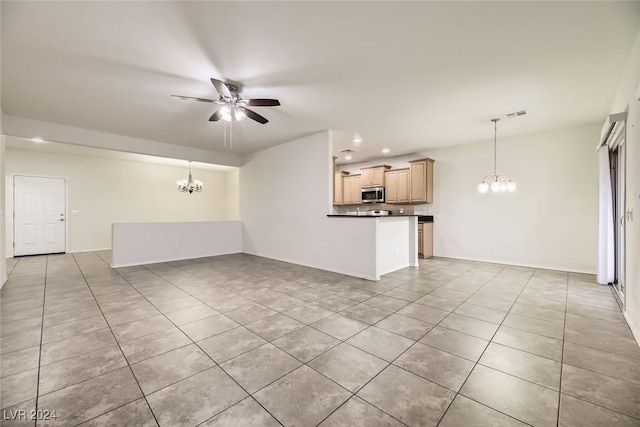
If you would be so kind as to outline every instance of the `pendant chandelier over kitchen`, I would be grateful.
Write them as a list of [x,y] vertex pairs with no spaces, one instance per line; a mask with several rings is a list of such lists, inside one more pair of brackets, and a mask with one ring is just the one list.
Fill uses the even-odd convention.
[[201,192],[203,188],[203,182],[199,180],[193,180],[191,170],[191,161],[189,161],[189,173],[188,180],[183,180],[177,181],[178,191],[183,192],[187,192],[190,194],[194,192]]
[[478,191],[481,193],[486,193],[490,187],[493,192],[514,192],[516,189],[516,183],[511,180],[507,175],[497,175],[497,122],[501,119],[497,118],[491,120],[494,124],[494,170],[493,175],[486,176],[478,187]]

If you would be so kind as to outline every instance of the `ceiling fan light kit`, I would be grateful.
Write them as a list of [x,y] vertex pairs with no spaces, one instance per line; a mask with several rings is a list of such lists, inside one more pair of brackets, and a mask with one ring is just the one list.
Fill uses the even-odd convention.
[[[216,100],[205,98],[177,95],[170,95],[173,97],[185,100],[193,100],[221,105],[221,107],[210,116],[209,121],[215,122],[220,120],[229,123],[230,129],[229,133],[232,138],[231,126],[234,121],[238,122],[243,120],[247,117],[261,124],[267,124],[269,120],[252,110],[246,106],[259,107],[281,106],[280,102],[276,99],[243,99],[239,92],[240,90],[238,85],[211,78],[211,82],[219,94],[219,99]],[[227,131],[225,126],[225,147],[227,143]],[[232,148],[232,139],[231,138],[230,144]]]
[[217,121],[222,120],[230,122],[234,120],[239,121],[247,117],[262,124],[268,123],[267,119],[259,114],[247,108],[247,106],[260,107],[281,106],[280,102],[276,99],[243,99],[239,93],[239,88],[236,84],[225,83],[219,80],[211,78],[211,82],[219,94],[219,99],[215,100],[204,98],[176,95],[171,95],[173,97],[185,100],[193,100],[201,102],[214,103],[222,106],[209,119],[209,121]]
[[494,170],[493,175],[489,175],[484,177],[483,181],[479,185],[477,190],[481,193],[487,193],[490,188],[492,192],[514,192],[516,189],[516,183],[507,176],[497,174],[497,122],[501,119],[495,118],[491,120],[494,124]]

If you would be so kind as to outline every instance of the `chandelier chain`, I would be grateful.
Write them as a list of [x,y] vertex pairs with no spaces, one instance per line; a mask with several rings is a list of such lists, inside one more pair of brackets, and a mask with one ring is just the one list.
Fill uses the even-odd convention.
[[497,121],[500,119],[491,119],[494,123],[494,175],[497,176]]

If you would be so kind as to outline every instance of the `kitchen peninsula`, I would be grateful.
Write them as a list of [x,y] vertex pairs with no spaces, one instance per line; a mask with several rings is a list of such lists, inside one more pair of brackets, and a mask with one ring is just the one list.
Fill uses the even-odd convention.
[[[375,160],[367,164],[349,166],[349,171],[337,170],[334,157],[334,192],[333,197],[334,215],[327,215],[335,220],[341,219],[351,223],[350,227],[364,228],[361,233],[370,235],[371,252],[365,255],[372,258],[376,277],[407,266],[418,267],[418,258],[430,258],[433,254],[433,216],[413,215],[416,205],[433,203],[433,168],[434,160],[430,158],[386,159],[379,163]],[[393,166],[385,164],[389,160]]]
[[367,264],[367,268],[371,273],[370,280],[379,280],[382,275],[410,266],[418,268],[418,216],[414,215],[381,216],[355,215],[327,215],[340,226],[347,227],[351,230],[358,229],[356,234],[360,237],[358,242],[344,242],[343,244],[354,244],[354,251],[356,247],[362,261]]

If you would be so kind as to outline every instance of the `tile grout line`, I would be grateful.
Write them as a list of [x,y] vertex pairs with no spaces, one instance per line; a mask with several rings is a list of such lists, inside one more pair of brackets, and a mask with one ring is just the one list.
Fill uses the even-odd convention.
[[[237,381],[230,375],[205,351],[201,348],[199,344],[195,341],[187,334],[172,320],[165,315],[162,311],[158,310],[156,306],[150,301],[131,284],[120,272],[116,271],[116,273],[141,295],[144,299],[163,315],[170,322],[186,336],[200,351],[214,363],[214,366],[210,367],[206,369],[193,374],[185,378],[183,378],[173,383],[153,392],[154,393],[162,389],[178,383],[186,379],[206,371],[212,368],[217,367],[227,376],[236,383],[238,387],[239,387],[277,421],[281,424],[280,421],[259,402]],[[152,407],[149,404],[146,398],[147,397],[140,387],[142,393],[149,408],[157,422],[157,419]],[[227,410],[229,407],[223,409],[219,412],[215,414],[211,417],[203,421],[204,422],[210,419]],[[171,284],[173,286],[177,286],[163,278],[156,273],[152,271],[147,269],[147,270]],[[184,292],[202,302],[203,301],[198,298],[178,287],[180,289]],[[138,381],[132,370],[132,374],[136,380],[136,382]],[[123,352],[123,355],[129,364],[128,359],[127,359]],[[203,302],[204,305],[209,305]],[[117,338],[114,337],[117,343]],[[289,372],[284,375],[288,375],[290,372]],[[172,351],[176,349],[174,349],[167,352]],[[154,355],[150,358],[155,357]],[[190,343],[186,345],[191,345]],[[149,360],[149,358],[144,360]],[[245,400],[241,399],[240,401]]]
[[[495,336],[516,303],[519,297],[523,293],[532,277],[534,276],[536,269],[533,269],[524,285],[511,305],[505,316],[492,335],[491,339],[488,340],[488,343],[485,347],[467,376],[444,412],[436,425],[440,424],[446,415],[457,396],[461,395],[468,398],[468,397],[460,393],[466,383],[473,372],[475,370],[487,349],[493,341]],[[495,408],[484,405],[511,418],[522,421]],[[502,273],[506,267],[498,273],[498,274]],[[478,292],[488,284],[485,284],[482,288],[477,291]]]
[[[256,391],[254,394],[267,387],[276,382],[303,366],[306,366],[322,376],[335,384],[340,387],[344,389],[348,392],[351,393],[352,396],[340,405],[333,411],[328,415],[326,416],[328,417],[331,415],[343,405],[356,395],[357,392],[355,393],[345,388],[334,380],[328,377],[322,373],[318,371],[312,367],[308,365],[308,363],[326,353],[341,344],[344,343],[351,346],[351,344],[345,342],[347,341],[338,339],[339,343],[326,350],[312,359],[307,362],[305,362],[299,361],[303,364],[293,370],[289,372],[274,380],[268,384]],[[270,341],[265,339],[265,341],[269,344],[273,345],[281,351],[297,360],[299,360],[294,356],[290,354],[285,350],[271,343],[274,341],[287,335],[289,335],[287,334],[286,334],[282,336]],[[311,328],[324,334],[327,334],[324,332],[319,330],[314,327],[313,328],[310,324],[308,325],[304,324],[306,325],[297,329],[301,329],[306,326],[307,327],[311,327]],[[225,364],[226,362],[249,352],[255,349],[256,348],[249,350],[226,361],[225,360]],[[196,277],[198,277],[187,271],[179,267],[175,267],[178,269],[183,271],[188,274],[190,274]],[[377,358],[379,358],[379,357],[367,352],[364,350],[358,348],[358,350],[360,350]],[[244,325],[240,324],[241,327],[243,327],[253,333],[255,333],[248,328]],[[223,371],[235,381],[235,379],[230,375],[221,367],[220,367]],[[254,398],[255,401],[266,410],[263,405]],[[394,314],[397,310],[399,310],[405,307],[404,306],[391,313],[389,315]],[[276,312],[283,315],[286,317],[290,317],[285,314],[281,312]],[[335,314],[339,314],[341,312],[335,312],[331,315],[326,317],[329,317]],[[250,300],[251,301],[261,305],[263,305],[256,301]],[[158,273],[152,272],[155,274],[161,278],[163,277],[157,274]],[[402,285],[407,282],[403,282],[397,286],[402,286]],[[363,388],[366,384],[365,382],[365,385],[364,385],[358,389],[358,391]],[[183,291],[192,296],[193,296],[193,295],[188,292],[183,290]],[[370,297],[372,298],[379,295],[383,295],[381,294],[375,294],[377,295]],[[382,409],[376,407],[376,408],[376,409],[380,410],[385,413]],[[396,418],[390,415],[390,414],[386,414],[388,415],[395,419],[397,419]],[[366,329],[374,325],[368,325]],[[275,416],[274,417],[278,422],[280,422]],[[268,413],[273,416],[273,414],[272,414],[267,410]],[[461,273],[458,277],[465,273]],[[331,295],[335,295],[338,293],[334,293]],[[291,333],[295,332],[295,330],[289,333],[290,334]],[[363,302],[358,302],[358,304],[361,303],[365,303]],[[250,394],[248,394],[252,397],[254,396]],[[265,338],[261,336],[262,340],[263,339]],[[347,340],[351,338],[351,336],[347,339]],[[332,338],[336,339],[338,338],[334,337]],[[324,320],[322,319],[321,319],[317,321]],[[172,284],[174,283],[170,282],[168,282]],[[245,296],[241,295],[239,295],[243,297]],[[198,298],[194,296],[197,300]],[[292,319],[296,321],[298,320],[294,319]],[[301,322],[299,322],[303,324],[305,323]],[[167,280],[165,279],[163,278],[163,280]],[[405,305],[405,306],[409,304],[409,303]],[[360,323],[364,323],[366,322],[362,322]],[[357,333],[353,335],[357,335]],[[204,353],[208,355],[206,352]],[[387,368],[385,366],[385,368],[383,370]],[[325,420],[323,418],[323,420],[321,422]],[[207,305],[209,304],[204,303]],[[263,343],[261,346],[264,345]],[[441,285],[444,286],[444,285],[445,284]],[[225,315],[222,313],[221,313],[221,314]],[[218,366],[220,366],[219,363]],[[239,382],[238,385],[240,385]],[[202,279],[205,280],[207,279]],[[176,286],[178,285],[173,285]],[[332,311],[334,310],[329,310]]]
[[[381,293],[377,293],[373,296],[371,298],[375,297],[376,296],[385,296],[395,298],[397,298],[390,295],[387,295],[386,292],[390,292],[391,290],[398,289],[402,289],[402,286],[404,286],[412,280],[410,278],[409,280],[400,282],[401,283],[394,285],[396,286],[392,288],[387,290],[387,291]],[[164,281],[168,283],[172,286],[182,290],[184,292],[188,294],[186,295],[194,296],[188,292],[184,291],[180,286],[175,285],[171,282],[161,276],[158,276]],[[262,306],[262,303],[258,302],[259,301],[252,300],[246,297],[242,294],[239,294],[234,291],[229,291],[231,290],[227,289],[226,290],[235,294],[243,298],[247,298],[248,300],[256,303]],[[339,312],[333,312],[333,314],[331,315],[338,313],[343,315],[347,315],[343,313],[344,311],[349,309],[351,307],[349,307]],[[390,314],[385,317],[385,318],[393,314],[402,309],[402,307],[394,311],[390,311]],[[375,326],[375,324],[372,325],[367,322],[362,322],[366,324],[367,324],[367,328],[364,329],[366,329],[372,327],[370,326]],[[273,291],[276,292],[280,292],[275,289],[274,289],[271,284],[268,289]],[[415,303],[415,301],[410,301],[402,300],[408,304],[405,305],[407,305]],[[429,293],[430,293],[439,288],[445,285],[446,285],[446,283],[442,285],[441,284],[438,288],[432,289],[431,289]],[[355,305],[363,303],[365,303],[367,300],[363,301],[355,301]],[[186,271],[184,272],[192,276],[197,277],[197,276],[192,273],[188,271]],[[280,314],[286,317],[290,317],[288,316],[282,312],[278,312],[276,309],[276,313]],[[266,342],[271,343],[276,340],[282,337],[278,337],[273,340],[269,341],[270,340],[266,340]],[[349,285],[345,285],[356,289],[361,289],[354,286]],[[240,325],[242,324],[238,325],[241,326],[248,330],[252,331],[244,325]],[[340,293],[341,292],[334,292],[330,295],[336,295]],[[304,305],[310,303],[310,302],[302,300],[304,301],[304,304],[301,305]],[[181,268],[174,266],[171,267],[177,269],[182,270]],[[135,289],[138,290],[134,286],[127,282],[127,283]],[[310,326],[308,325],[307,325],[302,322],[301,323],[305,326],[301,326],[303,327]],[[478,291],[486,286],[486,284],[479,289],[478,290]],[[455,309],[450,312],[449,313],[445,318],[455,310]],[[462,332],[456,331],[456,332],[467,335],[466,334]],[[567,302],[565,300],[565,307],[567,306]],[[339,341],[344,342],[347,340],[339,340]],[[378,322],[379,322],[384,319],[383,317],[383,319],[379,319]],[[205,305],[210,306],[209,304],[205,303],[204,303]],[[228,331],[223,331],[225,332],[221,332],[221,334],[226,332]],[[429,332],[427,331],[428,332],[424,334],[423,337]],[[395,334],[394,332],[388,331],[389,332]],[[162,313],[161,311],[160,313],[164,315],[163,311]],[[348,340],[349,339],[352,337],[350,337],[346,339]],[[156,273],[152,271],[152,272],[156,274],[157,276],[157,273]],[[431,308],[436,308],[437,310],[437,307],[433,307]],[[565,319],[566,317],[566,311],[565,313]],[[292,333],[296,331],[293,331],[289,333]],[[476,362],[476,365],[480,363]],[[492,342],[494,341],[489,341],[489,343]],[[403,369],[404,368],[398,367],[401,369]],[[526,284],[525,286],[524,290],[526,288]],[[286,294],[287,295],[291,296],[292,295]],[[347,344],[351,345],[352,344],[347,343]],[[288,354],[285,350],[284,352]],[[373,355],[373,356],[378,357],[378,356]],[[301,361],[304,365],[305,363]],[[482,307],[485,308],[489,308],[487,307]],[[309,287],[307,288],[311,288],[313,287]],[[198,299],[198,301],[202,301],[200,300]],[[377,306],[373,306],[371,307],[375,307]],[[435,327],[437,324],[433,326]],[[287,335],[289,334],[285,334],[285,336]],[[365,351],[365,352],[367,351],[363,350],[361,351]],[[372,354],[370,353],[366,352],[369,354]],[[287,375],[289,374],[285,374],[285,376]],[[508,374],[506,375],[510,375],[512,374]],[[236,402],[236,404],[238,403],[240,402]],[[224,316],[224,313],[220,313],[223,314]],[[296,320],[297,322],[297,319],[293,319]],[[323,333],[325,332],[320,331]],[[357,332],[356,334],[353,335],[357,335]],[[151,270],[149,270],[147,271],[151,271]],[[465,274],[463,273],[462,273],[460,274]],[[140,293],[139,290],[138,293]],[[285,309],[284,309],[282,310],[287,310]],[[331,310],[329,311],[334,311],[332,310]],[[356,319],[354,320],[359,320],[357,319]],[[481,319],[480,319],[478,320],[483,320]],[[539,319],[538,319],[536,320],[541,320]],[[218,334],[217,334],[215,335],[220,335]],[[413,375],[418,375],[416,374],[415,374]],[[515,378],[520,378],[518,377],[517,377]],[[485,405],[484,405],[482,406],[487,406]],[[568,289],[567,292],[568,294]],[[258,321],[260,320],[259,318]],[[495,337],[495,332],[494,335]],[[320,374],[322,375],[321,372]],[[348,398],[347,401],[349,400]],[[467,272],[466,270],[465,272]],[[225,289],[224,287],[223,289]],[[403,299],[399,299],[401,300]],[[419,320],[418,318],[417,320]],[[528,332],[527,330],[526,332]],[[531,333],[530,331],[529,333]],[[359,350],[361,350],[360,348]],[[441,349],[440,351],[442,351]],[[313,369],[312,367],[311,369]],[[584,369],[583,367],[582,369]],[[409,370],[408,372],[410,372]],[[277,381],[276,379],[275,381]],[[526,379],[525,381],[527,381]],[[353,393],[352,395],[354,395]],[[596,406],[598,406],[597,404]],[[207,281],[208,283],[208,280]],[[197,297],[196,298],[197,300]],[[515,305],[515,302],[514,303]],[[513,307],[513,304],[512,305]],[[214,309],[215,311],[215,308]],[[217,313],[217,310],[216,311]],[[431,328],[430,329],[431,331]],[[215,361],[214,362],[215,364]]]
[[[151,412],[154,419],[158,425],[160,425],[155,415],[152,410],[146,397],[133,371],[129,362],[113,332],[109,323],[92,290],[82,269],[80,265],[75,257],[75,255],[71,254],[72,258],[83,277],[87,286],[93,297],[104,319],[108,326],[110,332],[123,357],[132,376],[139,388],[140,392]],[[102,415],[112,411],[106,411],[98,416]],[[137,400],[137,399],[134,400],[125,404],[128,404]]]
[[565,299],[565,309],[564,322],[562,342],[562,347],[560,367],[560,380],[559,387],[558,404],[557,415],[556,426],[559,426],[560,421],[561,407],[562,391],[563,379],[564,354],[566,339],[565,341],[567,324],[566,322],[567,318],[567,310],[569,291],[569,277],[567,273],[567,279]]
[[[40,381],[41,367],[43,339],[44,331],[44,318],[46,299],[47,274],[48,268],[49,256],[46,256],[45,260],[44,283],[43,299],[42,312],[41,327],[40,336],[39,355],[38,360],[38,370],[36,388],[35,407],[36,415],[40,412],[38,411],[40,400],[39,392],[40,388]],[[37,426],[38,420],[37,416],[33,426]]]
[[[383,372],[393,365],[393,366],[397,367],[402,369],[402,368],[392,364],[399,358],[412,348],[425,336],[435,327],[447,317],[449,316],[447,315],[437,323],[433,325],[434,326],[428,329],[422,336],[411,345],[403,351],[391,361],[390,362],[385,360],[385,362],[387,362],[387,366],[386,366],[382,369],[375,375],[366,382],[360,387],[358,389],[354,394],[353,392],[353,396],[357,396],[362,400],[366,402],[375,408],[381,411],[386,414],[392,416],[395,420],[396,418],[395,417],[388,413],[371,402],[368,401],[360,396],[356,394],[362,390],[376,378]],[[468,272],[474,268],[467,270],[453,277],[447,282],[443,284],[434,290],[438,289],[444,286],[453,280],[462,276]],[[343,404],[339,406],[335,409],[322,420],[321,423],[325,421],[327,419],[334,413],[342,407],[346,402],[343,402]],[[428,380],[424,379],[438,386],[443,387],[438,384],[432,381]],[[405,307],[403,307],[398,309],[393,313],[395,314],[399,310],[400,310]],[[410,373],[417,376],[421,378],[423,378],[411,372]],[[492,277],[498,276],[496,275],[500,273],[496,273],[497,274]],[[486,282],[488,283],[491,279],[490,279]],[[375,325],[369,325],[371,326],[369,327],[373,326]],[[449,403],[453,402],[453,400]],[[472,293],[470,296],[473,295]],[[349,398],[347,401],[350,400]],[[391,331],[386,331],[389,332]],[[316,356],[319,357],[321,356]],[[446,409],[445,412],[446,414]],[[443,415],[444,417],[444,412]]]

